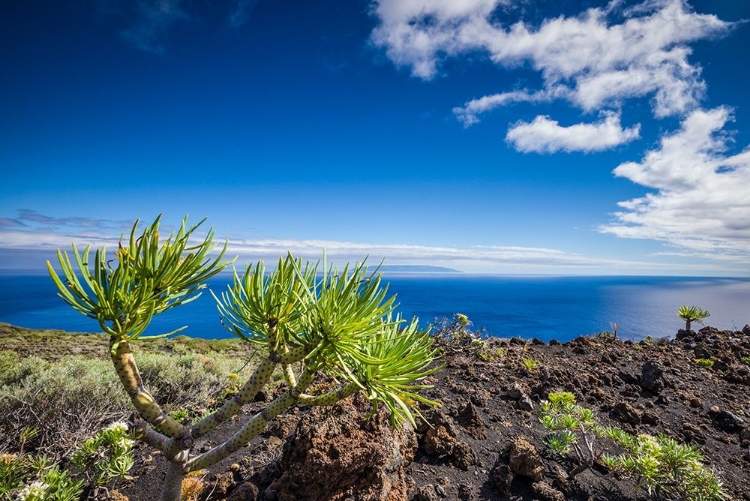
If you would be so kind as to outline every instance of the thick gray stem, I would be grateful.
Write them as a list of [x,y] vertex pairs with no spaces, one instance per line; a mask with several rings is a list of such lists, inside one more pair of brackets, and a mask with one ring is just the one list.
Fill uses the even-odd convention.
[[299,397],[311,383],[314,376],[313,372],[306,371],[299,377],[297,385],[272,401],[263,411],[256,414],[246,424],[224,443],[199,456],[192,459],[185,465],[185,471],[193,471],[209,467],[225,458],[237,450],[246,445],[257,435],[265,429],[269,421],[295,403]]
[[185,474],[183,468],[185,461],[179,462],[175,460],[171,460],[169,465],[161,492],[160,501],[180,501],[181,497],[182,483],[185,477]]

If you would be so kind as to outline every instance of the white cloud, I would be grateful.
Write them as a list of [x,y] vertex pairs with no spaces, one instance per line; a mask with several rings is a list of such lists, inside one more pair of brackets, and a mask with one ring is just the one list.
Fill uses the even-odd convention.
[[538,116],[531,122],[518,122],[510,128],[505,139],[518,150],[524,152],[551,153],[559,151],[577,151],[590,152],[606,150],[631,141],[639,137],[640,125],[636,124],[632,128],[623,129],[620,122],[620,113],[607,112],[599,122],[588,124],[578,124],[566,127],[545,116]]
[[699,256],[711,255],[725,259],[750,258],[750,158],[750,147],[737,154],[727,154],[728,136],[724,130],[725,124],[731,120],[731,111],[723,106],[710,110],[697,110],[686,117],[678,131],[662,138],[658,149],[648,152],[640,162],[625,162],[614,169],[614,174],[657,191],[642,197],[619,203],[623,210],[615,214],[616,221],[602,227],[601,231],[624,237],[656,239],[667,242],[692,255]]
[[453,111],[467,125],[477,122],[479,113],[516,101],[532,101],[562,98],[588,112],[608,106],[616,106],[623,100],[636,97],[652,96],[654,113],[660,117],[687,113],[698,105],[706,86],[700,78],[700,68],[687,62],[691,52],[688,43],[726,33],[733,25],[720,20],[715,16],[691,12],[684,0],[649,1],[621,13],[626,18],[619,24],[610,23],[609,15],[618,8],[618,2],[613,2],[605,9],[589,9],[577,17],[562,17],[546,20],[538,28],[520,21],[506,28],[493,20],[493,11],[509,2],[498,0],[431,1],[425,0],[378,0],[375,10],[380,22],[371,35],[376,46],[384,47],[389,58],[397,65],[410,67],[414,76],[428,80],[435,76],[443,59],[482,51],[496,64],[507,67],[529,64],[543,75],[544,87],[538,91],[504,92],[472,100]]
[[[367,259],[374,267],[384,259],[386,265],[427,265],[444,266],[468,272],[495,273],[566,273],[571,274],[612,272],[629,273],[638,270],[643,273],[664,271],[664,266],[654,263],[586,256],[556,249],[518,246],[472,246],[468,247],[413,245],[408,244],[286,239],[256,239],[234,237],[227,239],[229,256],[239,256],[237,266],[241,268],[247,263],[263,260],[271,264],[288,252],[305,259],[321,260],[325,252],[329,260],[340,264]],[[105,245],[110,249],[115,249],[122,234],[110,221],[81,218],[54,219],[33,212],[35,217],[23,219],[29,226],[0,225],[0,257],[6,259],[0,267],[5,269],[22,267],[43,270],[45,259],[55,262],[54,253],[55,249],[70,250],[72,241],[81,249],[90,244],[94,249]],[[23,267],[6,260],[23,258]],[[169,228],[163,227],[165,235]]]
[[469,101],[462,107],[457,107],[453,108],[453,112],[460,121],[467,127],[479,122],[478,115],[485,112],[500,106],[517,102],[529,102],[533,103],[548,102],[568,94],[568,89],[562,86],[558,86],[552,89],[533,92],[528,90],[511,91],[487,96]]

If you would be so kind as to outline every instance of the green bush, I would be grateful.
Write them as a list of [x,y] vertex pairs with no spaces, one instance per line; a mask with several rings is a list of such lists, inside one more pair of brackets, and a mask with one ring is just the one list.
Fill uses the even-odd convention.
[[73,479],[67,471],[60,470],[58,466],[51,467],[49,458],[24,454],[0,454],[0,499],[15,499],[27,501],[71,501],[78,500],[83,491],[84,481]]
[[[541,403],[539,417],[540,423],[550,432],[545,438],[545,442],[554,454],[563,456],[575,451],[574,459],[578,466],[570,472],[571,477],[590,467],[598,460],[611,470],[634,476],[637,480],[639,488],[644,487],[650,495],[657,495],[661,499],[678,499],[686,501],[702,501],[723,499],[722,485],[712,472],[703,466],[703,458],[696,447],[678,442],[666,436],[632,435],[617,427],[601,428],[597,423],[591,410],[576,404],[574,395],[567,392],[549,393],[548,399]],[[616,457],[595,450],[594,435],[611,440],[625,451]]]
[[648,435],[633,436],[623,432],[618,443],[627,451],[617,457],[607,456],[604,462],[611,469],[631,474],[637,479],[639,487],[645,488],[650,495],[656,495],[661,498],[691,501],[718,500],[724,499],[721,483],[712,472],[703,466],[703,458],[697,447],[687,444],[682,444],[672,438],[662,435],[655,437]]
[[[20,452],[20,433],[29,424],[45,423],[43,431],[34,440],[32,450],[58,457],[67,456],[87,438],[95,434],[109,423],[126,419],[132,412],[132,405],[109,361],[77,356],[62,357],[58,362],[47,362],[34,357],[19,359],[14,352],[0,352],[0,364],[7,362],[9,369],[0,374],[4,383],[0,388],[0,448],[9,451]],[[187,353],[177,356],[145,352],[142,356],[142,369],[145,386],[156,390],[161,404],[171,411],[182,409],[194,410],[205,405],[210,396],[219,393],[229,386],[228,375],[239,372],[243,376],[250,374],[252,367],[242,367],[243,362],[220,354],[204,355]]]
[[71,456],[71,463],[87,473],[93,472],[96,483],[105,484],[112,478],[129,478],[128,473],[134,463],[132,455],[132,449],[134,441],[128,434],[128,424],[117,422],[100,431],[93,437],[85,441],[83,445]]

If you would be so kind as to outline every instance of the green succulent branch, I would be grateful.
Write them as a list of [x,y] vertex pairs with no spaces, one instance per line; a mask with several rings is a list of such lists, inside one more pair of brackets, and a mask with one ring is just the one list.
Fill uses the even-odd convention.
[[[219,296],[214,295],[224,327],[243,340],[256,345],[265,355],[245,384],[221,407],[191,426],[183,425],[165,413],[143,383],[130,344],[141,337],[155,315],[196,299],[208,280],[232,263],[224,260],[226,243],[214,259],[209,257],[215,249],[213,229],[203,240],[192,241],[199,224],[188,228],[185,219],[178,232],[159,242],[159,217],[136,238],[137,222],[125,246],[121,241],[113,260],[107,260],[105,247],[95,252],[93,266],[89,263],[90,247],[81,252],[73,244],[73,259],[58,250],[62,278],[48,262],[49,271],[61,298],[77,311],[97,321],[110,336],[111,359],[120,380],[142,419],[130,425],[133,436],[162,451],[170,462],[160,499],[179,500],[182,481],[187,473],[212,465],[244,446],[267,427],[268,422],[293,405],[329,405],[362,391],[373,405],[373,413],[381,402],[390,412],[391,424],[412,423],[417,404],[439,405],[418,393],[428,387],[423,380],[441,368],[431,364],[439,356],[427,331],[420,330],[416,319],[408,322],[394,315],[395,297],[387,297],[387,289],[377,271],[369,273],[364,265],[327,268],[325,261],[320,275],[317,266],[286,255],[270,273],[262,262],[247,267],[242,274],[234,271],[232,284]],[[255,415],[230,439],[201,455],[190,455],[194,440],[209,433],[241,411],[268,382],[277,368],[282,370],[288,390]],[[306,393],[319,372],[337,378],[340,385],[328,391]],[[292,365],[299,364],[301,373],[296,375]]]

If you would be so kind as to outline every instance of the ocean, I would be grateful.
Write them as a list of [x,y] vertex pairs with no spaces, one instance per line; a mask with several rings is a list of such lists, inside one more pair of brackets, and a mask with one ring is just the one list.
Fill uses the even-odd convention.
[[[406,317],[418,316],[424,326],[459,312],[469,316],[474,328],[492,336],[566,340],[610,329],[610,322],[618,324],[620,337],[635,340],[650,336],[657,338],[674,335],[685,323],[675,315],[680,305],[696,305],[712,313],[705,323],[723,329],[740,329],[750,322],[750,278],[642,277],[599,277],[495,276],[421,274],[417,275],[385,274],[385,281],[390,283],[389,294],[396,294],[400,312]],[[0,276],[0,321],[29,328],[47,328],[78,332],[97,332],[98,324],[74,311],[60,299],[50,278],[46,276]],[[205,293],[198,300],[165,313],[155,319],[146,334],[160,334],[184,325],[190,326],[182,334],[205,338],[232,337],[221,325],[214,301],[210,294]],[[210,280],[209,285],[217,293],[225,289],[231,278],[224,276]]]

